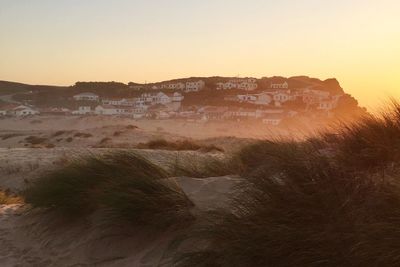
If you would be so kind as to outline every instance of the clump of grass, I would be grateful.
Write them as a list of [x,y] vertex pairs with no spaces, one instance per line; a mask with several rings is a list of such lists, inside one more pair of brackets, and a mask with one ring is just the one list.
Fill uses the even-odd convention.
[[61,130],[60,131],[56,131],[52,136],[53,137],[57,137],[62,135],[66,133],[67,133],[67,131]]
[[37,145],[45,143],[48,139],[44,137],[33,136],[29,136],[25,138],[25,140],[26,142],[31,144],[33,145]]
[[246,180],[238,189],[232,200],[231,210],[209,212],[208,220],[195,231],[198,244],[195,248],[177,259],[177,266],[328,266],[399,266],[400,244],[400,169],[397,156],[397,141],[400,137],[397,125],[400,121],[397,108],[390,115],[379,118],[368,118],[342,129],[339,135],[322,136],[306,142],[282,141],[264,141],[245,147],[236,157],[241,163],[241,174]]
[[125,128],[129,130],[134,130],[140,128],[138,126],[134,125],[127,125]]
[[117,137],[118,136],[119,136],[124,132],[120,131],[115,131],[113,134],[113,136]]
[[40,178],[25,192],[26,201],[36,207],[50,208],[74,216],[89,214],[94,211],[100,209],[106,210],[117,218],[127,220],[136,225],[147,225],[159,227],[166,227],[173,224],[189,222],[192,218],[190,211],[193,204],[174,181],[168,178],[168,173],[164,170],[138,155],[130,152],[119,152],[100,156],[90,156],[78,159],[58,170]]
[[165,140],[166,139],[155,139],[157,140],[153,140],[146,143],[139,143],[136,148],[143,149],[160,149],[164,150],[187,151],[194,151],[209,152],[216,151],[221,152],[225,151],[221,148],[214,145],[203,145],[189,140],[177,141],[174,142]]
[[22,134],[14,133],[8,133],[10,134],[6,134],[0,135],[0,138],[3,140],[5,140],[16,137],[23,136]]
[[112,139],[108,137],[104,137],[106,138],[102,138],[99,143],[101,145],[105,144],[111,141]]
[[93,137],[93,135],[89,133],[83,133],[79,132],[75,134],[74,133],[74,137],[83,138],[88,138]]
[[8,191],[0,190],[0,205],[20,204],[23,203],[23,199],[20,197],[16,195],[12,194],[9,192]]

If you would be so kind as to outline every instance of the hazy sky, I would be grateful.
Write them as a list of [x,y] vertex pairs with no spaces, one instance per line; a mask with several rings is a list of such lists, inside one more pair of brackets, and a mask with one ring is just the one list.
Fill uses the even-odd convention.
[[200,0],[8,0],[0,0],[0,79],[39,84],[71,85],[76,81],[123,81],[147,82],[190,76],[251,76],[258,77],[279,75],[283,76],[306,75],[322,78],[337,77],[345,89],[359,99],[364,106],[374,107],[390,95],[400,97],[400,0],[338,0],[332,1],[310,0]]

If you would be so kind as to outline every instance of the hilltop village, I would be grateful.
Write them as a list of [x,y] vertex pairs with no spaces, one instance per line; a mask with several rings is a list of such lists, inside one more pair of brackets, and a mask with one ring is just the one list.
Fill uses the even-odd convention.
[[10,83],[0,85],[0,117],[7,117],[14,116],[18,117],[51,115],[74,116],[112,116],[129,117],[133,119],[150,120],[179,119],[198,121],[231,120],[236,121],[253,120],[266,125],[279,126],[285,122],[294,121],[298,118],[321,119],[358,113],[362,111],[355,99],[346,94],[335,79],[331,79],[323,81],[303,76],[288,78],[276,77],[259,79],[253,78],[225,78],[221,77],[184,79],[147,84],[130,83],[126,85],[121,83],[79,82],[70,87],[54,88],[43,86],[11,85],[18,89],[14,91],[10,88]]

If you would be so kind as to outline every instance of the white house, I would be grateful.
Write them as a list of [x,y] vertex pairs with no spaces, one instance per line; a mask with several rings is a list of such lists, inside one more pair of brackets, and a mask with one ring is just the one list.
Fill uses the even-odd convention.
[[236,109],[232,109],[226,112],[225,113],[225,117],[229,117],[233,118],[237,117],[248,118],[256,118],[257,116],[257,111],[254,109],[242,108],[238,108]]
[[268,93],[266,92],[264,92],[262,93],[254,95],[256,96],[256,102],[255,100],[254,104],[263,105],[268,105],[273,101],[273,97]]
[[72,114],[75,115],[84,115],[91,114],[92,112],[91,107],[89,106],[80,106],[78,109],[78,110],[73,111]]
[[257,79],[253,78],[236,78],[238,79],[234,79],[227,81],[229,82],[221,82],[217,83],[217,90],[225,90],[238,89],[248,91],[252,91],[258,88],[257,81]]
[[197,92],[201,90],[205,87],[205,82],[202,80],[198,80],[200,81],[190,82],[186,82],[186,86],[184,90],[186,92]]
[[130,87],[129,88],[134,90],[139,91],[145,88],[145,87],[144,85],[136,84],[132,84],[128,86]]
[[291,91],[289,90],[277,90],[279,91],[271,92],[272,96],[273,94],[273,99],[275,102],[284,103],[288,101],[291,101],[295,99],[296,97],[295,95],[291,94]]
[[243,81],[239,82],[237,88],[241,90],[250,91],[256,90],[258,86],[256,82],[257,82],[257,80],[253,78],[248,78],[250,79],[241,80]]
[[0,107],[0,116],[13,115],[15,115],[14,109],[18,107],[18,105],[14,104],[11,104],[7,105]]
[[181,102],[184,98],[184,96],[178,92],[174,92],[176,93],[171,94],[173,95],[169,94],[168,95],[174,103],[175,102]]
[[307,89],[305,90],[304,90],[302,95],[303,99],[303,102],[309,104],[313,104],[318,103],[324,100],[326,100],[330,97],[330,93],[325,91],[318,90],[312,89]]
[[257,96],[253,95],[245,94],[247,95],[237,95],[237,100],[238,98],[239,102],[255,102],[257,100]]
[[166,94],[162,92],[160,92],[156,94],[155,99],[155,104],[166,104],[172,102],[172,98],[171,98]]
[[22,105],[13,109],[13,113],[17,116],[22,116],[37,115],[41,112],[38,111],[33,109],[33,108],[26,106]]
[[266,117],[262,119],[262,123],[273,126],[277,126],[281,123],[285,116],[282,114],[270,114],[272,115],[267,115]]
[[73,98],[77,101],[99,101],[99,96],[93,93],[87,92],[79,94],[73,96]]
[[179,90],[184,90],[185,88],[185,84],[181,82],[177,82],[179,83],[164,83],[160,85],[161,90],[162,89]]
[[138,119],[145,117],[147,109],[147,106],[144,106],[140,107],[136,107],[133,109],[132,110],[132,114],[133,118]]
[[215,89],[220,90],[226,90],[237,89],[237,84],[230,81],[229,81],[225,83],[222,82],[218,83],[217,84],[217,88]]
[[289,84],[285,81],[284,83],[271,83],[270,86],[271,89],[287,89],[289,88]]
[[328,111],[329,111],[337,107],[338,103],[338,99],[332,98],[334,99],[320,101],[318,104],[317,110],[318,109]]
[[123,106],[134,106],[136,104],[136,100],[135,98],[131,99],[124,99],[126,98],[120,99],[114,99],[110,98],[108,99],[104,99],[102,100],[102,104],[106,105]]
[[98,115],[118,115],[119,113],[118,108],[112,105],[108,105],[104,104],[105,105],[100,105],[95,108],[94,113]]

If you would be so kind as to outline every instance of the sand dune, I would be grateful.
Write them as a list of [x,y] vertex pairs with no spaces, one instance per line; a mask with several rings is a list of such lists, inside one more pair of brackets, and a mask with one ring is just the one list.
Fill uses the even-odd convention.
[[[0,209],[0,266],[86,266],[136,266],[140,267],[159,266],[172,266],[172,259],[180,248],[179,241],[185,230],[177,229],[170,229],[164,232],[156,232],[142,227],[137,228],[124,224],[115,224],[111,226],[105,222],[104,214],[98,212],[86,220],[69,221],[54,212],[50,214],[40,210],[33,210],[23,205],[2,205]],[[219,177],[200,179],[180,177],[177,181],[191,200],[196,204],[196,209],[205,210],[228,205],[227,198],[233,187],[239,180],[234,177]]]

